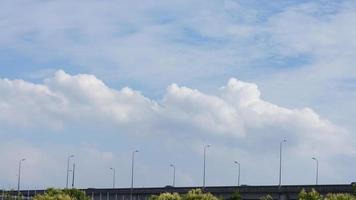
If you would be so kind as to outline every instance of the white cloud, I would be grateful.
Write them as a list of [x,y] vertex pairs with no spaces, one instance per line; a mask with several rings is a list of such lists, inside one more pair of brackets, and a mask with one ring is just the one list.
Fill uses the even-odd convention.
[[[354,147],[356,143],[348,131],[322,118],[310,108],[290,109],[279,106],[263,100],[257,85],[241,81],[233,78],[229,80],[228,84],[220,89],[217,95],[206,94],[196,90],[174,84],[168,87],[167,92],[161,100],[152,100],[144,96],[137,91],[127,88],[116,90],[107,86],[93,75],[82,74],[72,76],[60,70],[56,72],[54,76],[46,79],[43,84],[35,84],[20,80],[0,80],[0,86],[2,111],[0,115],[2,125],[16,133],[21,128],[44,130],[55,129],[60,132],[65,132],[72,128],[79,130],[78,136],[85,137],[85,133],[79,131],[102,126],[100,135],[120,130],[129,138],[133,134],[139,137],[149,135],[164,143],[173,139],[173,143],[183,143],[185,136],[190,137],[193,143],[188,144],[189,148],[195,148],[202,145],[202,141],[215,141],[216,152],[226,152],[230,149],[248,164],[264,156],[273,160],[273,149],[268,146],[275,146],[285,136],[288,140],[288,152],[298,160],[302,160],[313,155],[318,155],[324,160],[325,166],[331,167],[331,163],[340,156],[354,156],[356,152]],[[89,149],[88,154],[101,157],[102,161],[113,159],[112,153],[102,153]],[[215,158],[226,164],[222,159],[227,159],[217,153]],[[24,150],[27,154],[36,155],[42,152],[35,153],[31,150]],[[269,159],[262,159],[265,165],[271,164]],[[85,161],[87,165],[91,165],[91,161]],[[168,148],[169,145],[155,148]],[[182,147],[171,145],[176,149]],[[158,139],[155,135],[164,136]],[[40,156],[44,159],[49,156]],[[146,180],[142,184],[150,182]],[[121,144],[126,141],[122,139]]]
[[1,99],[2,111],[0,116],[4,125],[16,127],[37,127],[48,126],[54,128],[64,127],[69,123],[75,123],[89,125],[94,122],[105,123],[110,123],[116,126],[126,126],[132,129],[141,128],[135,124],[140,124],[150,130],[160,130],[162,123],[176,124],[176,126],[188,126],[202,133],[218,134],[242,137],[251,129],[270,127],[292,128],[301,131],[316,131],[322,134],[330,133],[336,135],[346,131],[321,118],[311,108],[295,109],[289,109],[272,104],[261,99],[260,92],[255,84],[243,82],[232,78],[226,86],[222,87],[218,95],[205,94],[197,90],[179,86],[174,84],[168,87],[167,92],[163,99],[158,101],[147,98],[138,91],[127,88],[116,90],[109,87],[92,75],[83,74],[72,76],[60,70],[56,72],[54,76],[46,79],[43,84],[35,84],[19,80],[1,80]]

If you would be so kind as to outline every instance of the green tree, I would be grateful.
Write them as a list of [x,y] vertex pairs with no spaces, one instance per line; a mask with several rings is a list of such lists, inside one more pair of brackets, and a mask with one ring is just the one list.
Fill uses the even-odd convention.
[[323,200],[323,196],[318,193],[315,189],[313,189],[309,192],[307,192],[303,189],[299,194],[298,199],[301,200]]
[[152,195],[150,198],[150,200],[180,200],[182,199],[180,195],[177,193],[163,193],[159,195]]
[[90,200],[90,199],[83,191],[76,189],[63,189],[65,190],[50,188],[46,190],[47,191],[43,194],[39,194],[34,197],[34,200]]
[[209,193],[202,193],[204,192],[200,189],[192,189],[194,190],[190,190],[187,194],[183,195],[182,200],[219,200],[219,198],[218,198],[213,195]]
[[65,189],[64,188],[63,193],[68,195],[72,198],[76,200],[90,200],[91,198],[85,194],[86,193],[82,191],[77,189]]
[[70,196],[71,195],[65,194],[62,190],[58,189],[50,188],[49,189],[48,188],[44,194],[38,194],[32,199],[37,200],[73,200],[75,199]]

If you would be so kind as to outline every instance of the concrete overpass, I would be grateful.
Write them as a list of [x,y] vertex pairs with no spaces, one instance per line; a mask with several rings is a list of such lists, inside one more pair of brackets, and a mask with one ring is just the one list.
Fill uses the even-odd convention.
[[[285,185],[280,188],[277,186],[242,186],[238,187],[234,186],[216,186],[206,187],[204,191],[209,192],[218,197],[225,199],[231,197],[234,192],[238,190],[244,200],[259,200],[261,197],[270,194],[274,199],[293,200],[297,199],[299,193],[303,188],[309,192],[313,187],[320,193],[324,195],[328,193],[353,193],[353,189],[351,184],[339,184],[337,185]],[[131,188],[114,188],[110,189],[100,188],[90,188],[86,189],[81,189],[94,200],[130,200]],[[184,194],[188,192],[189,190],[201,187],[174,187],[168,186],[166,187],[138,188],[134,188],[133,193],[133,200],[147,200],[152,195],[158,195],[161,193],[166,192]],[[35,196],[33,195],[45,192],[42,190],[31,190],[29,191],[21,191],[25,197],[29,196],[30,197]]]

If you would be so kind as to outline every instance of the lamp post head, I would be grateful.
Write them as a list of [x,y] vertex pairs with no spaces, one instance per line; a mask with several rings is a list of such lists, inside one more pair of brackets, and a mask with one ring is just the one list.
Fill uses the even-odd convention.
[[207,148],[211,146],[211,144],[207,144],[203,147],[206,148]]
[[73,154],[69,156],[69,158],[73,158],[75,156]]
[[287,142],[286,138],[285,140],[284,138],[282,142]]
[[170,166],[174,168],[175,166],[176,165],[170,164]]
[[316,161],[317,161],[317,158],[313,157],[311,158]]
[[136,150],[133,152],[136,153],[140,151]]
[[236,161],[234,161],[234,163],[240,165],[240,163]]

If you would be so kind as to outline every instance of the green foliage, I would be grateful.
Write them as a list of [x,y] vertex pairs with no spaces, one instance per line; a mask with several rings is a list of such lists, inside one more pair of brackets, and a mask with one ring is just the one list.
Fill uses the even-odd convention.
[[163,193],[159,195],[152,195],[150,198],[150,200],[218,200],[220,199],[216,197],[209,193],[205,193],[200,189],[192,189],[194,190],[190,190],[187,194],[181,195],[180,195],[177,193]]
[[231,197],[226,200],[242,200],[242,196],[241,195],[239,192],[240,191],[235,191]]
[[83,192],[83,191],[76,189],[64,189],[63,192],[64,193],[68,195],[72,198],[76,200],[88,200],[92,199]]
[[260,200],[273,200],[273,197],[271,195],[267,194],[267,195],[260,197]]
[[356,196],[356,183],[352,183],[353,193],[354,196]]
[[324,200],[356,200],[356,197],[354,195],[348,194],[344,194],[340,193],[338,194],[328,194],[325,198]]
[[158,195],[155,195],[151,196],[150,199],[151,200],[180,200],[182,199],[180,195],[177,193],[163,193],[157,196]]
[[299,198],[297,199],[302,200],[323,200],[323,196],[318,193],[315,189],[313,189],[309,192],[307,192],[303,189],[299,194]]
[[190,190],[187,194],[183,195],[182,200],[219,200],[218,198],[209,193],[202,193],[204,192],[200,189],[192,189],[194,190]]
[[58,189],[50,188],[46,190],[47,191],[43,194],[39,194],[34,197],[34,200],[90,200],[90,198],[89,197],[85,195],[85,193],[77,189],[66,189],[62,190]]
[[49,188],[44,194],[38,194],[32,199],[35,200],[74,200],[74,198],[72,198],[67,194],[65,194],[62,190],[58,189]]

